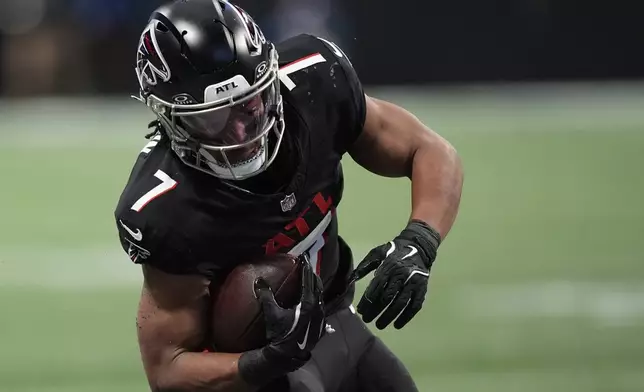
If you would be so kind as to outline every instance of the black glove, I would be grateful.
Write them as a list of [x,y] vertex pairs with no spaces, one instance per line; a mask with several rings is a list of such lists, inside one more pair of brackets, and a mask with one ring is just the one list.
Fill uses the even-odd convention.
[[377,247],[370,251],[352,273],[350,278],[352,282],[362,278],[377,268],[374,277],[365,291],[357,307],[357,311],[362,315],[364,322],[369,323],[385,310],[376,323],[377,329],[384,329],[399,315],[393,326],[397,329],[404,327],[421,309],[427,292],[429,273],[441,241],[440,234],[422,221],[412,220],[404,230],[392,241]]
[[260,349],[249,351],[242,354],[238,362],[240,376],[251,385],[262,386],[276,378],[296,370],[305,364],[311,357],[311,351],[326,332],[326,327],[322,295],[323,287],[321,280],[315,273],[306,258],[302,257],[298,260],[302,263],[302,290],[300,302],[295,308],[286,309],[279,306],[275,300],[272,290],[264,280],[258,279],[255,283],[255,291],[257,298],[261,301],[266,327],[266,334],[269,344]]

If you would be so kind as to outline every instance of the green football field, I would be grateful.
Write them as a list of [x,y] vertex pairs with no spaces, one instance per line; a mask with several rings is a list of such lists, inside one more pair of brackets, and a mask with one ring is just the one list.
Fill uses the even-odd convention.
[[[441,248],[424,310],[403,330],[376,331],[409,367],[422,391],[561,392],[644,391],[644,177],[644,88],[608,85],[523,87],[500,89],[477,87],[423,91],[373,91],[374,95],[402,104],[451,141],[462,154],[466,175],[461,211],[454,229]],[[131,263],[118,244],[113,217],[114,206],[134,160],[146,141],[142,137],[149,114],[133,100],[44,100],[0,103],[0,392],[131,392],[147,390],[135,338],[135,317],[140,281],[139,268]],[[347,159],[345,197],[339,213],[341,231],[360,259],[369,248],[393,238],[408,219],[410,196],[408,181],[379,178],[360,169]]]

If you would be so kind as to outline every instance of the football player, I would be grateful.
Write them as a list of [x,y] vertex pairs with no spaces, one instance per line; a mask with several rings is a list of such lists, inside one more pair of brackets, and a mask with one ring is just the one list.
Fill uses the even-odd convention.
[[[399,359],[364,324],[374,321],[377,328],[403,328],[421,308],[426,293],[430,271],[440,245],[452,227],[459,205],[463,178],[460,160],[450,144],[401,107],[366,95],[350,61],[337,45],[321,37],[301,34],[274,46],[245,11],[225,0],[179,0],[154,10],[138,42],[136,72],[140,85],[140,98],[156,115],[148,141],[138,156],[114,213],[121,244],[133,262],[142,265],[144,281],[137,317],[138,339],[146,375],[153,391],[416,391],[416,385]],[[280,253],[295,255],[303,262],[301,302],[292,310],[279,307],[265,281],[256,281],[255,292],[264,309],[269,343],[260,349],[238,353],[204,352],[210,288],[237,264]],[[412,208],[408,223],[393,240],[376,247],[354,267],[351,249],[338,233],[337,208],[343,196],[342,157],[347,153],[367,170],[383,176],[411,178]],[[374,277],[354,310],[354,283],[374,271]]]

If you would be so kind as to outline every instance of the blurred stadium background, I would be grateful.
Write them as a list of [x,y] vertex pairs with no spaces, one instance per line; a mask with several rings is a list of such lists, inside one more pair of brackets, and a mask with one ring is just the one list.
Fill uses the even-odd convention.
[[[623,2],[578,2],[571,0],[521,0],[375,3],[367,0],[275,0],[240,1],[274,40],[304,31],[334,39],[348,52],[369,93],[403,105],[452,142],[460,152],[467,172],[460,216],[435,265],[426,308],[404,331],[376,331],[408,365],[423,391],[568,392],[644,391],[644,208],[642,204],[644,156],[644,61],[642,16]],[[134,321],[141,276],[119,247],[112,213],[151,118],[146,108],[127,97],[137,89],[133,68],[137,39],[149,13],[161,2],[149,0],[1,0],[0,5],[0,329],[0,392],[130,392],[147,390],[136,343]],[[397,233],[408,217],[409,193],[407,181],[382,179],[361,171],[347,158],[346,196],[340,217],[341,230],[360,258],[370,248]]]

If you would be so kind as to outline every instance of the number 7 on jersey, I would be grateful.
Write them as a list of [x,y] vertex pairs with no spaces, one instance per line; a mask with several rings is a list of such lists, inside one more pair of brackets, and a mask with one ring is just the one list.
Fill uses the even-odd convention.
[[162,182],[144,195],[139,199],[132,205],[131,209],[139,213],[149,202],[173,189],[177,186],[177,182],[171,178],[171,177],[161,170],[157,170],[157,172],[153,175],[157,178],[162,181]]

